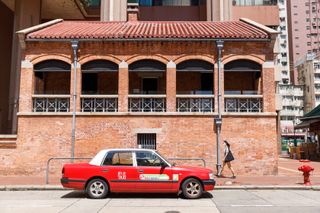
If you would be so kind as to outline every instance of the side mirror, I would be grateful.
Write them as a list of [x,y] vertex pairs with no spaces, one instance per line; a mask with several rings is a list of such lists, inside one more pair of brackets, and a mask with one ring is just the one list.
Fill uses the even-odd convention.
[[163,160],[160,165],[161,165],[162,168],[168,167],[167,162],[166,164]]
[[176,166],[176,163],[173,163],[172,166]]

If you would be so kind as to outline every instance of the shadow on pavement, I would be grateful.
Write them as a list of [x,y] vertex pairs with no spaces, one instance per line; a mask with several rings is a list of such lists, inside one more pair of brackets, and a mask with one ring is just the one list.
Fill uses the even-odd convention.
[[[185,198],[181,195],[182,194],[178,195],[174,193],[167,194],[169,193],[111,193],[111,194],[107,196],[107,198],[118,199],[124,199],[122,198],[129,199],[135,199],[140,198],[149,199],[168,198],[175,199],[180,198],[184,199]],[[71,198],[87,198],[87,197],[84,191],[82,191],[76,190],[78,191],[73,191],[66,194],[61,197],[62,198],[66,199]],[[204,199],[209,199],[213,198],[212,194],[207,192],[204,192],[201,198]]]

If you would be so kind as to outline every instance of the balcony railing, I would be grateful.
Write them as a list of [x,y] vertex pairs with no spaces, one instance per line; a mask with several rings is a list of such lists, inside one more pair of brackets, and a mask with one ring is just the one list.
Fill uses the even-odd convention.
[[214,96],[212,95],[177,95],[176,104],[176,111],[179,112],[214,112]]
[[118,96],[116,95],[81,95],[81,112],[117,112],[118,110]]
[[261,95],[240,95],[236,96],[232,95],[225,95],[225,112],[232,112],[247,113],[262,112],[263,110],[263,102],[262,100],[263,96]]
[[239,0],[233,0],[232,2],[234,6],[264,6],[277,5],[278,0],[258,0],[260,1],[256,0],[247,1]]
[[165,112],[166,110],[166,95],[129,95],[129,111],[132,112]]
[[34,95],[32,96],[33,100],[33,112],[69,112],[70,110],[70,95]]

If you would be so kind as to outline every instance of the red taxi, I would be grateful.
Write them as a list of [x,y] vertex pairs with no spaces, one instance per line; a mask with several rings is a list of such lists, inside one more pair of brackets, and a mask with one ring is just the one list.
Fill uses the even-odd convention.
[[215,183],[212,170],[204,168],[184,166],[178,166],[172,165],[155,150],[141,149],[111,149],[100,151],[89,163],[65,164],[62,170],[62,175],[61,182],[64,187],[85,190],[88,196],[95,199],[104,198],[111,192],[120,192],[157,193],[179,193],[181,190],[185,197],[191,199],[201,197],[203,191],[214,190]]

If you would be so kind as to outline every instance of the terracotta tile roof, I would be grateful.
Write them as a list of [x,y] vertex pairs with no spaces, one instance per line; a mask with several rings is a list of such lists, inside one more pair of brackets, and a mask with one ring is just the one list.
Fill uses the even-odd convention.
[[29,39],[107,39],[105,40],[112,39],[216,39],[220,38],[229,39],[266,39],[271,38],[269,34],[260,28],[242,21],[214,22],[149,22],[145,21],[129,22],[104,22],[82,21],[63,21],[33,32],[27,34],[26,38]]

